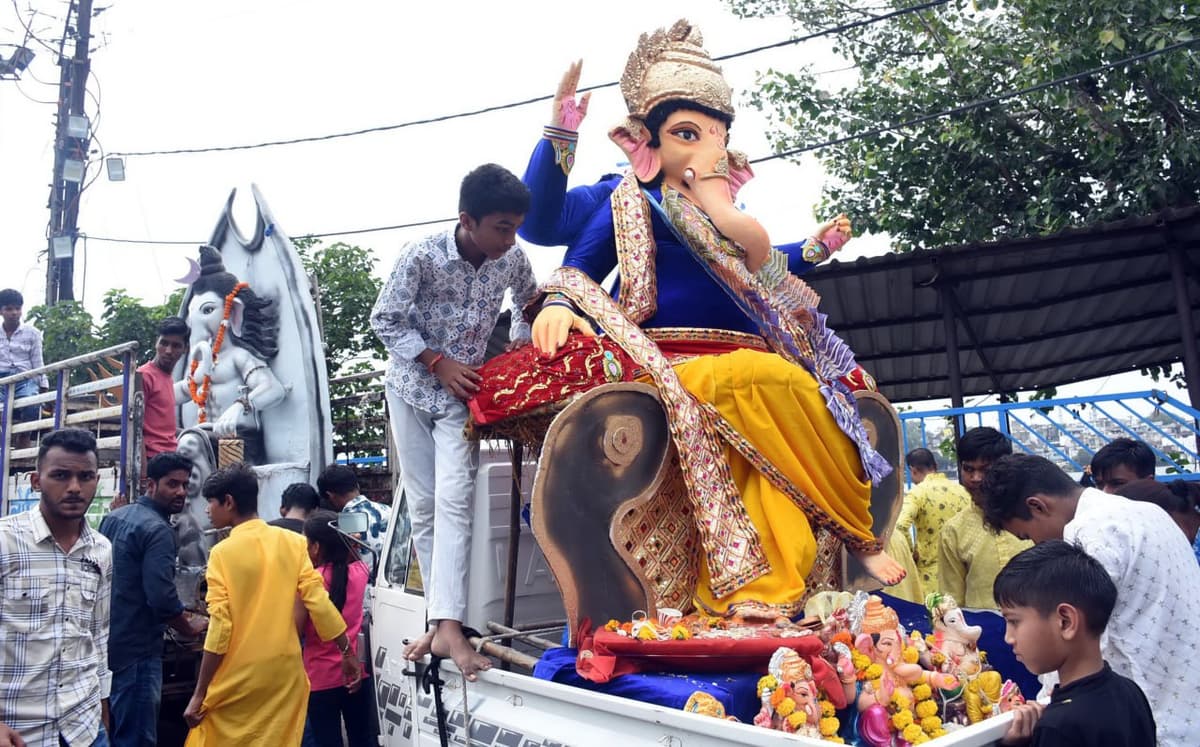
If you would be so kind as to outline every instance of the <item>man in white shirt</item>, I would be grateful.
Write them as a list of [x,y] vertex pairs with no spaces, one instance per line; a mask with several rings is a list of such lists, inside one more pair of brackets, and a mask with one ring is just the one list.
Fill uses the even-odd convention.
[[[1102,564],[1118,588],[1117,602],[1107,630],[1101,640],[1102,653],[1114,671],[1135,681],[1144,691],[1154,711],[1159,747],[1194,747],[1200,743],[1200,716],[1192,690],[1182,684],[1194,679],[1193,665],[1200,657],[1200,644],[1193,632],[1200,623],[1200,570],[1188,541],[1168,514],[1156,505],[1132,501],[1091,488],[1084,489],[1047,459],[1029,455],[1009,455],[994,462],[983,483],[985,519],[991,526],[1037,542],[1061,539],[1077,544]],[[1043,685],[1049,689],[1057,683],[1057,677],[1043,676]]]

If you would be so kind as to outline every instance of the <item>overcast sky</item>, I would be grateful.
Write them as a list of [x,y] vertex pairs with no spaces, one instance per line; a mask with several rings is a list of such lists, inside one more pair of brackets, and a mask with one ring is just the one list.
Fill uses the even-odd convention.
[[[108,152],[218,146],[326,134],[437,116],[550,94],[570,60],[584,58],[583,86],[617,80],[639,33],[688,17],[701,28],[710,54],[720,55],[787,39],[794,33],[787,18],[737,20],[719,0],[625,4],[577,0],[403,2],[396,0],[215,0],[187,4],[157,0],[93,0],[104,11],[94,19],[90,112],[98,145]],[[126,158],[126,182],[109,182],[99,162],[93,163],[81,204],[79,230],[94,237],[201,242],[208,237],[231,188],[240,188],[235,217],[253,230],[249,183],[258,184],[284,232],[294,236],[446,218],[455,213],[458,184],[465,173],[482,162],[495,161],[521,174],[550,107],[544,102],[495,113],[359,137],[235,152]],[[2,285],[20,288],[31,307],[44,299],[47,198],[53,160],[54,106],[32,100],[54,101],[59,77],[53,54],[33,41],[37,56],[19,84],[0,80],[0,247],[5,257]],[[104,291],[117,286],[156,304],[174,288],[196,246],[109,243],[93,239],[77,245],[76,294],[96,314]],[[818,221],[813,212],[825,174],[810,156],[798,165],[778,160],[760,166],[740,197],[778,242],[804,238]],[[616,168],[623,155],[604,134],[626,111],[615,87],[596,92],[583,128],[572,184],[585,184]],[[820,40],[731,60],[723,65],[735,92],[749,90],[762,69],[812,64],[817,71],[841,67]],[[15,0],[21,15],[44,40],[56,45],[66,11],[66,0]],[[755,157],[769,154],[762,116],[743,105],[732,132],[732,145]],[[375,249],[385,274],[403,243],[437,227],[348,236],[345,240]],[[25,35],[12,2],[0,4],[0,43],[19,43]],[[886,236],[852,240],[841,258],[887,252]],[[1070,390],[1081,394],[1146,387],[1135,375]],[[541,278],[557,265],[561,252],[535,248],[529,253]]]

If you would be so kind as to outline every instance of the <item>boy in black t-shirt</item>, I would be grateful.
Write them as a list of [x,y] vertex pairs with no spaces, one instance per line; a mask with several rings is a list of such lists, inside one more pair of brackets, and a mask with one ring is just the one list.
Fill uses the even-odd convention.
[[1032,703],[1019,708],[1002,744],[1038,747],[1151,747],[1156,744],[1155,722],[1148,701],[1136,682],[1115,674],[1101,656],[1100,640],[1116,602],[1117,589],[1101,564],[1079,547],[1062,541],[1043,542],[1016,555],[998,575],[994,583],[994,594],[1006,622],[1006,641],[1011,644],[1018,659],[1035,675],[1058,671],[1060,679],[1048,706]]

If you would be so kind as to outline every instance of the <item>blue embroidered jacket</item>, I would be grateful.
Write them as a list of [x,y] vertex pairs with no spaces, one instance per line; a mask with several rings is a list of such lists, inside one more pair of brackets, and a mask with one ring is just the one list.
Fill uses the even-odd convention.
[[[532,192],[532,205],[519,232],[523,239],[544,246],[567,245],[563,264],[583,271],[597,283],[601,283],[618,264],[613,217],[608,199],[622,178],[617,175],[606,176],[595,184],[567,190],[567,175],[556,161],[554,146],[544,137],[534,149],[523,180]],[[714,281],[658,214],[652,211],[652,226],[656,248],[657,312],[640,325],[644,328],[671,327],[718,329],[759,334],[757,326]],[[804,241],[775,247],[789,256],[789,270],[801,276],[815,266],[801,257]],[[616,299],[620,286],[619,276],[611,292]],[[661,200],[661,190],[649,191],[655,199]]]

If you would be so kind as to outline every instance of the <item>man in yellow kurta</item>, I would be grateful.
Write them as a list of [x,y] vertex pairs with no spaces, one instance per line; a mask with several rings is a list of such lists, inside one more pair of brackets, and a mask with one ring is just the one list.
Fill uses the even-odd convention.
[[284,529],[269,526],[257,516],[258,483],[255,473],[246,465],[235,465],[211,474],[202,487],[214,528],[232,527],[229,537],[212,548],[207,569],[209,626],[195,692],[184,714],[191,729],[186,747],[214,745],[299,745],[302,739],[309,689],[292,612],[298,594],[322,640],[333,640],[343,655],[342,668],[348,688],[358,688],[361,668],[345,634],[345,622],[329,598],[320,575],[313,569],[303,537]]
[[997,430],[987,427],[969,429],[957,443],[960,482],[973,499],[971,503],[942,526],[939,547],[938,589],[925,588],[926,593],[939,591],[956,599],[965,608],[990,609],[998,608],[992,592],[995,578],[1012,557],[1033,545],[1005,531],[995,532],[985,525],[981,504],[983,497],[981,491],[984,476],[994,460],[1012,452],[1011,442]]
[[960,483],[947,479],[945,475],[938,472],[935,456],[928,449],[920,448],[907,453],[905,459],[915,486],[906,494],[895,528],[895,533],[914,534],[913,557],[917,568],[921,592],[919,601],[923,603],[924,595],[942,590],[938,580],[939,542],[944,525],[953,517],[971,505],[971,496]]

